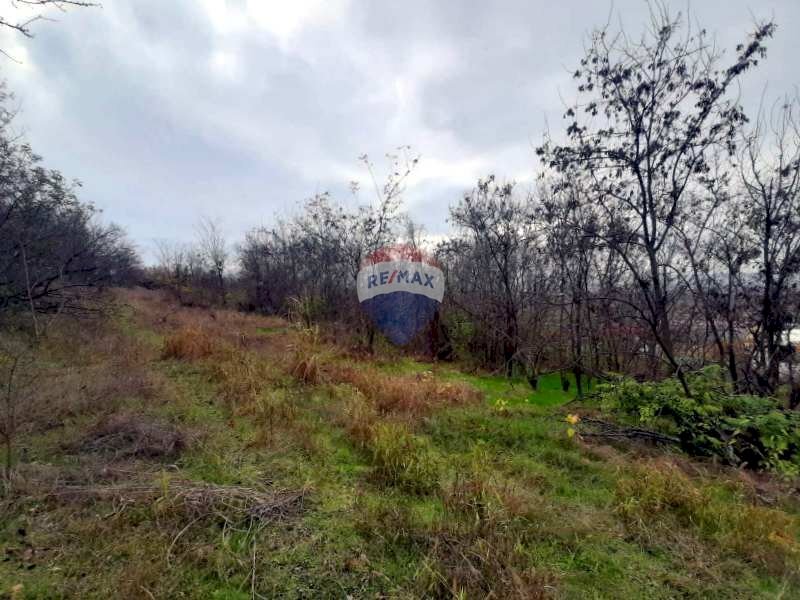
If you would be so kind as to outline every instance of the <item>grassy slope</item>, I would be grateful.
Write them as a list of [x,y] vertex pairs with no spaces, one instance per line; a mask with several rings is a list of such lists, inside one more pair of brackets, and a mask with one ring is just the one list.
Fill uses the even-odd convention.
[[[630,520],[632,498],[620,497],[620,481],[638,481],[647,470],[670,473],[673,466],[605,447],[590,447],[568,437],[559,406],[566,398],[557,376],[543,377],[538,391],[500,377],[462,374],[454,367],[403,360],[372,365],[345,361],[388,377],[415,377],[431,370],[436,381],[465,383],[485,392],[483,403],[441,408],[417,417],[387,416],[415,435],[436,468],[413,477],[435,477],[426,492],[376,478],[375,448],[353,436],[347,422],[353,389],[347,386],[303,385],[286,375],[282,361],[297,342],[286,325],[254,319],[236,325],[249,337],[247,354],[264,366],[258,407],[282,398],[279,410],[230,408],[222,400],[224,384],[214,375],[216,358],[192,360],[159,359],[164,337],[187,323],[214,326],[200,311],[159,322],[155,298],[140,294],[118,326],[126,339],[140,348],[139,366],[159,382],[157,398],[148,398],[134,390],[115,400],[112,411],[127,410],[182,427],[196,438],[182,454],[171,460],[135,460],[121,464],[120,470],[163,484],[169,497],[169,481],[190,480],[226,485],[310,490],[303,513],[268,524],[256,532],[227,528],[211,518],[192,525],[188,516],[163,510],[164,501],[127,505],[118,499],[76,503],[23,492],[4,500],[0,541],[0,594],[21,583],[16,598],[104,597],[169,598],[249,598],[253,590],[263,597],[472,597],[521,595],[574,598],[800,598],[787,569],[776,569],[757,552],[735,551],[724,529],[702,525],[698,508],[682,497],[666,496],[670,488],[690,480],[678,471],[643,518]],[[95,472],[97,457],[63,451],[66,443],[81,438],[96,419],[97,408],[65,416],[65,427],[27,434],[22,444],[36,471]],[[721,512],[748,504],[745,491],[733,475],[711,475],[703,471],[689,481],[686,493],[707,492]],[[102,347],[93,351],[89,363],[110,368],[112,357]],[[778,496],[777,505],[796,516],[797,506]],[[60,357],[62,370],[74,369],[69,358]],[[499,398],[509,401],[507,410],[497,409]],[[343,362],[333,350],[327,360]]]

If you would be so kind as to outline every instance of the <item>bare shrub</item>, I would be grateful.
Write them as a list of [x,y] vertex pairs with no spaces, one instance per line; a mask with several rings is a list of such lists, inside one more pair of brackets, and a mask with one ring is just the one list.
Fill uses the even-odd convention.
[[33,343],[23,337],[10,337],[6,339],[0,339],[0,408],[0,438],[3,448],[3,479],[10,481],[16,461],[15,451],[16,439],[23,423],[27,420],[26,408],[33,397],[32,385],[40,373],[35,359]]
[[308,353],[296,348],[290,361],[289,370],[290,374],[304,384],[311,385],[321,383],[322,379],[322,373],[319,354],[313,353]]

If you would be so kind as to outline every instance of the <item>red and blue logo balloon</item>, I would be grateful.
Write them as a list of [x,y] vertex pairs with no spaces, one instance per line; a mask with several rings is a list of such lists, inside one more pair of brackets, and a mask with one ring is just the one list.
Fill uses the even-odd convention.
[[430,322],[443,298],[444,290],[444,275],[437,262],[419,250],[409,246],[399,245],[379,249],[365,259],[357,277],[357,292],[360,305],[381,332],[395,344],[404,345],[410,342],[416,334]]

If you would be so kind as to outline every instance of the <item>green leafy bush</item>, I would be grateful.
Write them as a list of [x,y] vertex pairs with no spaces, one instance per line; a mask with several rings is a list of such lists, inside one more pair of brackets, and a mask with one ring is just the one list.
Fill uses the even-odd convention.
[[800,474],[800,413],[783,409],[775,398],[735,394],[718,368],[710,367],[689,375],[689,381],[692,397],[686,397],[677,379],[641,383],[622,377],[598,386],[597,394],[604,409],[635,417],[641,423],[675,435],[680,439],[683,449],[692,454],[704,456],[718,456],[733,465],[774,471],[792,475]]

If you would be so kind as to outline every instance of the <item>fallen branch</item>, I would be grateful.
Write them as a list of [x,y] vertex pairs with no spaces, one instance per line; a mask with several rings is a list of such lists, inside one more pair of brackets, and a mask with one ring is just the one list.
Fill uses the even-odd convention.
[[582,417],[580,422],[591,426],[595,429],[592,431],[581,430],[580,435],[583,437],[591,437],[609,439],[633,439],[642,440],[657,444],[667,444],[680,445],[680,439],[676,437],[650,430],[636,427],[625,427],[612,423],[594,418]]

